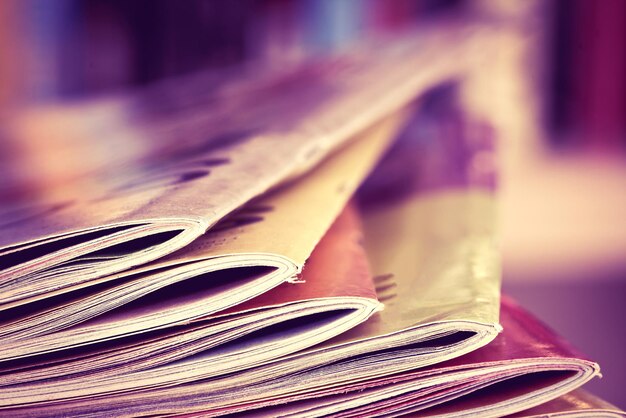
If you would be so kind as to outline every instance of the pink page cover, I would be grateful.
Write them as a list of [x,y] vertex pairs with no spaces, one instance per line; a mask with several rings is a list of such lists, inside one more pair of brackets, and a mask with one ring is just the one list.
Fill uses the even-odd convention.
[[[334,400],[333,396],[356,391],[360,392],[385,386],[419,380],[447,373],[457,372],[510,364],[525,365],[521,371],[527,373],[533,370],[538,361],[548,360],[559,368],[559,361],[573,359],[588,367],[591,371],[591,378],[600,371],[598,365],[588,360],[565,340],[508,297],[502,297],[501,320],[504,330],[492,343],[471,353],[443,363],[418,370],[349,385],[293,396],[287,394],[283,397],[246,404],[241,404],[188,416],[203,415],[207,413],[211,415],[219,415],[298,401],[309,402],[313,398],[321,398],[314,401],[318,404]],[[476,382],[476,379],[468,378],[444,385],[439,385],[407,394],[403,401],[397,397],[389,407],[391,411],[399,405],[427,401],[429,397],[438,397],[445,394],[459,391]],[[366,407],[372,411],[383,414],[386,410],[385,400]],[[486,400],[482,397],[482,401],[496,403],[499,399],[490,397]],[[496,373],[488,375],[488,379],[497,379],[501,376]],[[273,409],[258,411],[264,414],[273,415]],[[536,388],[528,387],[521,390],[520,395]],[[281,407],[276,407],[276,414],[280,413]]]

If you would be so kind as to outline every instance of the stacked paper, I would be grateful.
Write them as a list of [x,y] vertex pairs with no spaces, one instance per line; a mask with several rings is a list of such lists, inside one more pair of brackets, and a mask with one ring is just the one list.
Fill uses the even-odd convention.
[[477,163],[494,157],[495,131],[465,110],[457,94],[466,54],[489,57],[489,51],[476,52],[477,35],[458,29],[430,33],[428,43],[411,36],[393,43],[286,67],[230,75],[202,74],[103,99],[26,110],[12,116],[4,131],[28,145],[4,171],[0,225],[0,414],[8,416],[217,416],[234,413],[246,416],[504,416],[565,416],[588,412],[620,417],[621,411],[575,389],[600,373],[597,367],[513,301],[500,295],[495,173]]

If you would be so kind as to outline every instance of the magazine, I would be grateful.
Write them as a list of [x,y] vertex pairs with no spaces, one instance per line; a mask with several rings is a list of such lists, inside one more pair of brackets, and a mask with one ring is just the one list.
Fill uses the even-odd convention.
[[233,402],[237,406],[202,412],[209,417],[285,402],[294,403],[254,411],[254,416],[307,417],[327,416],[340,417],[395,416],[413,413],[426,417],[498,417],[539,405],[575,389],[599,374],[599,365],[585,359],[558,336],[508,298],[503,297],[501,319],[504,330],[492,343],[462,357],[421,370],[385,376],[360,383],[352,381],[335,388],[323,387],[307,394],[273,394],[272,389],[282,386],[276,381],[261,385],[267,395],[259,402]]
[[[4,203],[0,215],[0,307],[15,306],[58,290],[74,286],[155,260],[186,246],[229,213],[269,189],[312,168],[330,152],[382,118],[397,112],[434,83],[460,76],[463,70],[461,57],[471,52],[460,45],[474,41],[464,29],[448,30],[433,27],[428,37],[409,37],[340,54],[280,68],[252,70],[250,76],[225,80],[202,74],[138,91],[50,109],[36,109],[20,117],[11,115],[3,136],[15,139],[17,149],[25,149],[24,156],[17,151],[14,164],[3,168],[3,177],[14,180],[0,187]],[[442,47],[458,49],[458,54],[440,54]],[[29,180],[19,180],[23,172]]]
[[62,352],[55,356],[42,356],[6,363],[0,374],[1,397],[0,405],[4,406],[86,396],[92,397],[103,394],[168,386],[241,371],[251,367],[314,345],[355,327],[383,307],[377,300],[374,286],[361,243],[362,239],[355,210],[347,208],[324,237],[308,260],[298,284],[286,283],[250,301],[240,304],[226,312],[150,334],[141,338],[127,338],[109,344]]
[[248,300],[286,281],[297,281],[305,261],[362,180],[369,172],[389,143],[403,116],[397,115],[382,122],[342,149],[306,176],[244,207],[184,249],[165,258],[138,268],[100,279],[88,287],[77,289],[3,311],[0,333],[3,348],[0,352],[0,360],[4,361],[78,347],[188,323]]
[[[397,254],[393,261],[398,264],[377,264],[378,260],[371,256],[377,298],[385,303],[385,308],[360,325],[312,348],[276,359],[259,366],[176,386],[118,393],[111,392],[92,398],[94,382],[84,384],[83,390],[60,392],[43,383],[39,388],[47,393],[41,397],[27,387],[22,392],[19,385],[3,391],[6,407],[21,405],[7,410],[13,415],[34,413],[45,415],[90,414],[103,416],[113,412],[122,415],[139,415],[189,413],[196,411],[213,411],[217,414],[253,405],[333,388],[339,391],[346,387],[421,368],[466,354],[491,342],[501,329],[498,322],[499,306],[499,273],[493,244],[493,220],[494,202],[491,193],[478,190],[424,193],[406,201],[394,202],[390,207],[364,216],[365,246],[369,255],[374,247]],[[409,237],[428,250],[423,257],[415,258],[415,251],[401,251]],[[368,243],[368,231],[379,229],[388,226],[388,239],[382,239],[380,235],[371,236],[379,245]],[[415,270],[411,273],[405,269],[412,266]],[[381,271],[396,273],[380,275]],[[430,272],[425,275],[416,273],[422,271]],[[403,233],[405,238],[393,235]]]

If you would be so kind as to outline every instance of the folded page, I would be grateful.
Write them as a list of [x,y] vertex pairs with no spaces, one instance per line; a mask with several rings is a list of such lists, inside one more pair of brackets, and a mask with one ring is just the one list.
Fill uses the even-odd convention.
[[[299,399],[310,399],[255,411],[249,415],[268,417],[343,417],[396,416],[411,414],[428,417],[498,417],[535,406],[556,398],[582,385],[599,373],[599,365],[587,360],[530,314],[509,299],[503,298],[501,320],[505,330],[491,344],[462,357],[419,371],[386,376],[360,383],[349,382],[339,387],[321,389],[313,393],[292,395],[295,391],[289,377],[283,379],[282,384],[291,386],[289,390],[278,391],[281,381],[269,382],[255,389],[265,391],[265,397],[254,403],[241,402],[238,406],[207,411],[206,416],[216,416]],[[222,396],[236,395],[247,392],[244,388]],[[318,371],[317,378],[323,373]]]
[[184,249],[157,262],[110,277],[99,279],[97,285],[78,289],[4,311],[0,332],[5,346],[0,353],[0,359],[5,360],[42,354],[174,326],[204,317],[249,299],[297,276],[314,248],[361,181],[366,176],[394,136],[404,118],[402,112],[377,124],[323,163],[307,176],[247,206]]
[[56,358],[47,356],[20,362],[14,362],[0,372],[0,405],[5,406],[46,402],[56,400],[100,396],[106,394],[168,386],[236,372],[309,347],[339,334],[363,322],[383,306],[377,301],[372,279],[361,243],[362,239],[354,210],[346,209],[322,240],[307,263],[302,275],[302,284],[286,284],[263,295],[261,302],[254,300],[236,307],[237,311],[209,318],[157,334],[153,333],[146,339],[133,339],[131,343],[122,341],[112,346],[101,346],[92,351],[71,352]]
[[[432,257],[419,257],[419,263],[408,263],[416,268],[415,274],[394,276],[395,289],[403,295],[388,301],[383,311],[377,313],[368,321],[320,346],[273,361],[265,365],[236,373],[179,386],[134,393],[110,394],[98,399],[62,401],[36,409],[37,413],[85,413],[106,415],[113,404],[120,414],[164,414],[221,409],[237,405],[252,405],[266,400],[272,402],[301,393],[315,393],[327,388],[341,391],[345,385],[385,378],[391,375],[413,370],[457,357],[477,349],[493,340],[501,329],[498,320],[498,309],[492,305],[499,302],[499,276],[497,272],[491,225],[493,221],[493,199],[490,193],[475,191],[427,193],[412,200],[399,203],[401,208],[410,203],[417,212],[420,228],[399,231],[431,247]],[[415,254],[398,252],[398,266],[405,266],[407,257],[414,262]],[[376,283],[379,297],[387,295],[390,287],[379,279]],[[390,211],[389,215],[395,217],[413,212]],[[430,300],[438,301],[451,300],[449,304],[430,304]],[[33,395],[25,391],[24,402]],[[419,275],[419,271],[431,272],[426,276]],[[417,282],[421,291],[412,291]],[[468,253],[473,256],[468,268]],[[12,392],[10,400],[19,395]],[[398,245],[404,241],[398,237]],[[423,303],[425,310],[418,309]],[[401,321],[395,324],[393,318]]]
[[[268,189],[313,167],[331,151],[380,119],[402,108],[433,83],[461,75],[463,58],[471,50],[460,45],[475,42],[465,27],[448,31],[431,27],[427,36],[413,36],[346,52],[340,55],[268,71],[261,70],[247,81],[192,77],[176,82],[167,82],[145,91],[104,98],[94,104],[77,104],[43,119],[18,120],[5,136],[20,136],[23,128],[38,139],[33,146],[25,146],[27,151],[40,150],[38,158],[17,163],[13,171],[30,171],[42,184],[33,188],[32,193],[16,202],[20,184],[2,193],[12,198],[3,199],[0,241],[0,306],[85,282],[154,260],[189,244],[227,214]],[[80,161],[104,145],[111,144],[102,161],[96,159],[93,170],[85,170]],[[71,144],[60,149],[74,149],[73,144],[82,143],[68,159],[54,160],[57,137]],[[49,166],[66,166],[69,174],[60,176],[63,182],[44,171]],[[74,160],[80,167],[73,170]],[[12,171],[6,178],[16,177]]]

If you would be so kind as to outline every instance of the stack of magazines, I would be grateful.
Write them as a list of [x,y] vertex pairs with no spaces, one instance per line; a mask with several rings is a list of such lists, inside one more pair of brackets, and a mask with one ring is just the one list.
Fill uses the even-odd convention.
[[599,368],[512,300],[500,294],[500,271],[496,236],[496,187],[493,166],[495,134],[488,121],[478,119],[464,109],[458,93],[468,62],[481,55],[479,37],[454,29],[302,62],[191,75],[138,90],[80,102],[49,104],[8,114],[2,127],[3,151],[12,151],[2,162],[0,233],[0,416],[265,416],[270,417],[457,416],[624,416],[624,412],[577,388],[599,374]]

